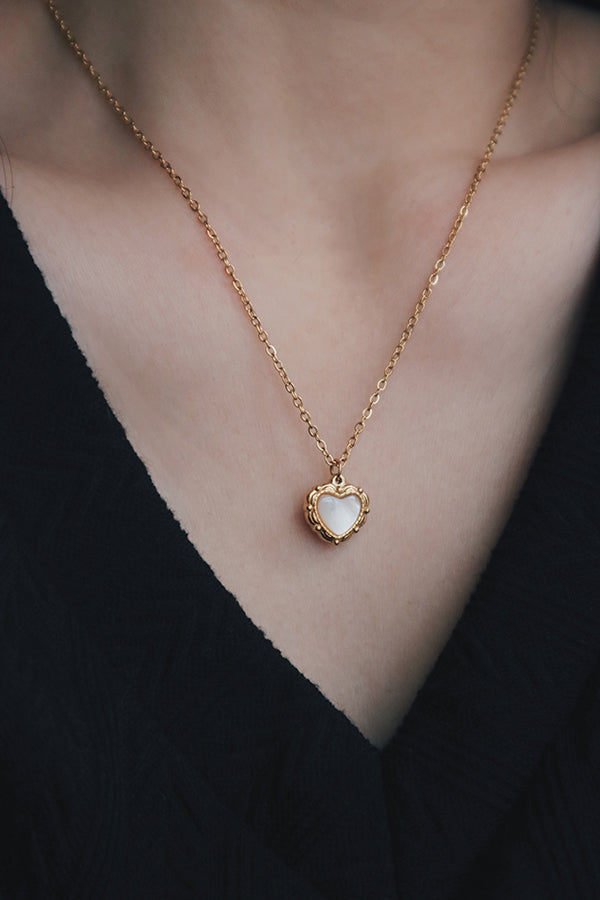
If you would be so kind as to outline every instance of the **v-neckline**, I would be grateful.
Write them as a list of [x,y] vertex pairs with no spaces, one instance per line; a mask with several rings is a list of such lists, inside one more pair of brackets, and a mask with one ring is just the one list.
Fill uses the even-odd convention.
[[[530,778],[548,741],[568,715],[600,647],[600,608],[597,602],[600,548],[586,508],[597,496],[578,471],[597,472],[600,455],[600,363],[596,354],[600,338],[600,267],[595,270],[584,320],[564,383],[521,490],[500,537],[455,629],[393,738],[382,750],[377,749],[308,677],[283,656],[219,580],[188,537],[158,491],[106,399],[34,261],[8,205],[0,193],[0,211],[14,244],[9,266],[31,267],[40,287],[32,309],[17,308],[14,314],[25,319],[21,328],[47,330],[42,349],[51,365],[55,339],[67,376],[77,387],[65,401],[54,383],[48,387],[59,411],[62,403],[75,404],[69,415],[86,417],[85,402],[93,406],[93,429],[100,429],[152,510],[162,540],[184,568],[210,588],[210,603],[224,604],[240,639],[248,639],[258,664],[282,675],[336,734],[336,747],[366,764],[371,781],[361,787],[365,804],[386,804],[393,858],[408,896],[452,896],[452,887],[487,842]],[[529,556],[529,541],[542,534],[538,555]],[[133,571],[144,589],[146,575]],[[368,789],[378,795],[370,801],[363,793]],[[454,827],[460,811],[461,828]]]
[[[394,735],[381,750],[373,745],[344,712],[336,707],[333,703],[308,676],[295,666],[272,642],[246,612],[238,600],[219,580],[211,567],[191,541],[173,512],[157,489],[144,463],[128,439],[126,431],[110,405],[98,380],[74,336],[70,325],[45,282],[44,275],[32,255],[24,235],[7,201],[0,191],[0,201],[12,221],[31,264],[39,274],[48,303],[48,313],[59,318],[67,329],[70,343],[81,363],[83,375],[98,395],[99,402],[122,437],[123,452],[143,470],[146,491],[151,492],[164,508],[171,528],[175,528],[199,566],[206,570],[215,587],[224,594],[269,651],[281,657],[295,674],[296,679],[304,685],[332,715],[342,718],[350,734],[369,751],[383,758],[390,753],[391,748],[397,746],[407,721],[417,715],[420,698],[428,693],[429,683],[433,680],[441,659],[447,655],[454,642],[459,641],[462,622],[478,604],[487,571],[494,568],[499,546],[514,529],[521,498],[526,493],[538,463],[538,457],[556,420],[559,410],[564,404],[569,385],[572,365],[579,352],[579,346],[586,338],[584,325],[577,340],[571,364],[554,406],[549,422],[535,453],[520,493],[506,521],[500,537],[493,548],[485,568],[463,611],[451,635]],[[592,288],[600,282],[600,264],[592,280]]]

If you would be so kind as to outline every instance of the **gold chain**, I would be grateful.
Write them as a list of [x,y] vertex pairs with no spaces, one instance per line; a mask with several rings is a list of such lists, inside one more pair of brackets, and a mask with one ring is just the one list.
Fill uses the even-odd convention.
[[182,196],[213,244],[226,274],[230,279],[257,334],[308,430],[326,461],[333,476],[339,475],[381,396],[398,361],[407,344],[445,265],[446,260],[463,223],[511,111],[536,47],[539,32],[540,12],[539,0],[535,0],[529,43],[513,82],[508,96],[446,240],[387,365],[350,437],[342,454],[338,458],[333,457],[279,357],[250,300],[220,239],[188,187],[159,150],[145,135],[103,81],[93,65],[76,41],[52,0],[44,0],[61,32],[109,104],[129,128],[140,143],[163,168]]

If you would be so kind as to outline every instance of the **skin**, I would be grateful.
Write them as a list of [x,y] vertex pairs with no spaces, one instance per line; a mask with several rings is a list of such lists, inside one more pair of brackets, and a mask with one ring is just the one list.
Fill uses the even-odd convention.
[[[600,28],[598,17],[557,7],[545,11],[538,50],[502,140],[445,271],[383,398],[344,473],[370,493],[372,512],[363,532],[337,551],[317,541],[302,522],[301,501],[308,488],[329,479],[327,470],[252,331],[212,249],[170,183],[106,107],[56,32],[39,1],[1,4],[4,21],[0,50],[0,131],[11,159],[14,187],[5,190],[50,288],[156,487],[205,559],[264,633],[374,745],[382,747],[397,728],[452,631],[515,501],[565,373],[584,292],[600,240]],[[141,2],[64,0],[62,13],[111,88],[189,184],[218,231],[279,353],[333,452],[340,453],[387,360],[450,228],[526,45],[530,6],[523,0],[404,0],[196,2]]]

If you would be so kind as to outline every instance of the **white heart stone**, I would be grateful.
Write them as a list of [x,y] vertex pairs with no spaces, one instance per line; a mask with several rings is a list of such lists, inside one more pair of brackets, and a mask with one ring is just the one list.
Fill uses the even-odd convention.
[[344,497],[338,497],[332,494],[324,494],[317,500],[318,513],[323,522],[334,535],[341,536],[350,530],[358,520],[361,512],[361,502],[358,496],[351,494]]

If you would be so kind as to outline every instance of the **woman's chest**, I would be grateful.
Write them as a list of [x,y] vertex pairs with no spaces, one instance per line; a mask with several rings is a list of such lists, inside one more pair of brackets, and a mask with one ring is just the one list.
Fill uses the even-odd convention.
[[[579,239],[579,225],[587,210],[583,193],[562,235],[553,222],[534,233],[532,212],[514,224],[503,205],[499,223],[461,241],[401,359],[343,474],[369,494],[371,507],[364,529],[341,547],[326,546],[307,530],[302,510],[307,490],[329,478],[324,461],[216,261],[166,214],[159,228],[145,228],[140,218],[99,200],[96,217],[56,214],[51,204],[42,207],[38,218],[21,217],[34,254],[93,371],[150,477],[202,557],[276,647],[375,743],[385,743],[401,719],[459,617],[514,502],[562,379],[594,246],[594,232]],[[261,278],[255,267],[255,305],[298,390],[335,457],[339,456],[410,314],[412,301],[391,294],[362,302],[340,282],[285,275],[285,294],[277,297],[274,277]],[[569,199],[557,192],[556,214]],[[66,212],[79,212],[74,199]],[[527,252],[518,246],[527,234]]]

